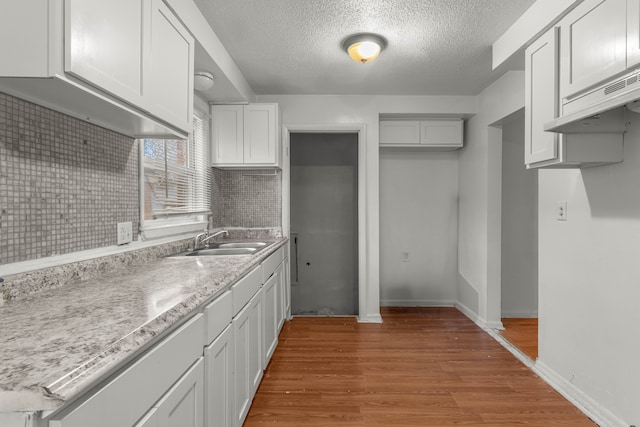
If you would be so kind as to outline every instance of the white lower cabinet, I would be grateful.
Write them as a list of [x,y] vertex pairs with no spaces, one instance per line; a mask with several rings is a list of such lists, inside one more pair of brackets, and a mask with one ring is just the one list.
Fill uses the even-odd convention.
[[248,413],[266,367],[277,346],[278,334],[287,315],[288,300],[288,285],[284,270],[287,261],[285,249],[279,249],[206,306],[188,321],[133,362],[104,386],[47,419],[49,427],[111,427],[115,426],[154,427],[241,427]]
[[[202,399],[202,391],[198,392],[197,387],[202,387],[202,369],[193,364],[201,360],[204,329],[203,314],[198,314],[133,363],[103,387],[78,403],[63,410],[49,419],[49,427],[98,427],[133,426],[151,412],[158,412],[159,403],[165,400],[170,407],[173,401],[167,396],[180,394],[183,389],[176,390],[177,384],[190,381],[198,375],[196,371],[200,369],[200,385],[193,385],[193,393],[189,390],[183,396],[193,400]],[[196,425],[202,426],[202,417],[199,424],[155,424],[160,426],[171,425],[189,426]],[[162,421],[162,411],[145,422],[150,426],[153,418],[159,416],[158,421]],[[180,406],[178,416],[190,409]],[[197,405],[202,412],[202,401]]]
[[203,414],[204,401],[203,397],[204,393],[203,385],[204,375],[204,358],[200,358],[189,370],[166,394],[143,419],[136,427],[204,427]]
[[[283,261],[278,267],[278,268],[274,274],[276,277],[276,319],[275,317],[276,325],[276,338],[280,332],[284,323],[284,319],[285,315],[284,312],[285,308],[284,283],[284,270],[285,262]],[[276,341],[276,345],[278,344],[277,339]],[[274,348],[275,351],[275,345]]]
[[230,324],[209,346],[205,347],[204,355],[205,361],[205,423],[206,427],[234,427],[234,359],[234,329]]
[[288,257],[284,259],[283,264],[282,280],[284,305],[283,315],[281,328],[285,321],[289,318],[291,310],[291,294],[290,290],[291,282],[291,277],[290,260]]
[[264,309],[263,334],[264,338],[264,353],[263,364],[266,368],[270,359],[274,352],[278,342],[278,325],[279,321],[278,317],[279,309],[279,275],[273,274],[265,283],[263,287]]
[[237,315],[233,320],[234,340],[235,347],[234,352],[234,414],[236,427],[242,426],[250,408],[253,396],[262,377],[261,329],[262,301],[262,294],[259,290],[250,301]]
[[264,303],[263,298],[263,293],[261,288],[252,299],[249,304],[249,337],[248,362],[250,385],[250,395],[252,399],[258,388],[263,375],[263,349],[264,345],[262,332]]

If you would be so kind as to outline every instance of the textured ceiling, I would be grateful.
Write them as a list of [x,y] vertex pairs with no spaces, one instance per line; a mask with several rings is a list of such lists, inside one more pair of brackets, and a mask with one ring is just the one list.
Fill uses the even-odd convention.
[[[395,95],[476,95],[506,70],[491,71],[491,46],[535,0],[194,0],[253,89],[256,94],[368,94]],[[342,49],[341,43],[348,35],[359,32],[375,32],[388,39],[388,46],[375,61],[365,65],[352,61]],[[515,60],[509,68],[519,68],[522,64]]]

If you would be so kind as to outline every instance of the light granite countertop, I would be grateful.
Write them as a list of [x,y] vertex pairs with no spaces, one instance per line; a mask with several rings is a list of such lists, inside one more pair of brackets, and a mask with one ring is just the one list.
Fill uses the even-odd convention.
[[5,302],[0,308],[0,412],[33,411],[46,411],[56,409],[102,379],[115,367],[136,355],[153,342],[154,338],[186,319],[196,310],[225,290],[235,281],[286,243],[287,239],[278,239],[274,244],[252,256],[225,256],[160,258],[147,263],[122,269],[93,278],[38,292]]

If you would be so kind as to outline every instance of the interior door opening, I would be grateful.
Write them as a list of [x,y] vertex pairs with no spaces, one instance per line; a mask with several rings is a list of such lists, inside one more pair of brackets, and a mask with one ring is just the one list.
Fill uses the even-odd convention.
[[501,264],[501,318],[504,329],[501,335],[532,360],[536,360],[538,353],[538,227],[538,201],[537,169],[526,170],[522,164],[524,157],[524,113],[520,112],[503,125],[502,151]]
[[291,315],[357,315],[359,303],[358,286],[358,133],[290,133],[291,168],[290,189],[291,286]]

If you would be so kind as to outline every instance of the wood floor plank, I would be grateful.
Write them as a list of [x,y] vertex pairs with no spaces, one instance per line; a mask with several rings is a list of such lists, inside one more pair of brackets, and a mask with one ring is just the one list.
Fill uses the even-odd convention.
[[296,317],[285,325],[279,339],[279,344],[267,369],[244,426],[276,425],[281,426],[337,426],[354,427],[377,426],[534,426],[596,426],[593,422],[521,363],[498,343],[454,308],[386,308],[382,312],[384,323],[380,324],[359,324],[354,318]]
[[536,360],[538,356],[538,318],[502,318],[502,322],[505,329],[500,332],[502,336],[521,351],[532,360]]

